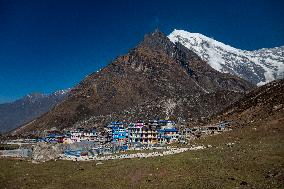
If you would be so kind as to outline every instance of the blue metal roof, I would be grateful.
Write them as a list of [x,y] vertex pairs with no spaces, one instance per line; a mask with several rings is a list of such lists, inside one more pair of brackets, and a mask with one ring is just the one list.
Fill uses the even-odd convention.
[[110,129],[114,130],[125,129],[124,127],[118,126],[114,126]]
[[159,132],[177,132],[179,131],[175,128],[170,128],[172,129],[161,129],[157,131]]
[[159,120],[160,123],[174,123],[174,121],[170,120]]
[[124,124],[124,122],[111,122],[111,125],[120,125]]

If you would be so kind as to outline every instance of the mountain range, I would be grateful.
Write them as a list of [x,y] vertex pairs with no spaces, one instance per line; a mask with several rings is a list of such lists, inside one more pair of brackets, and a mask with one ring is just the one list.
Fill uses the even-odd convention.
[[128,53],[117,58],[111,63],[100,71],[89,75],[70,91],[68,98],[59,104],[50,111],[39,118],[13,131],[12,134],[23,134],[32,131],[39,131],[55,127],[59,129],[63,129],[73,127],[94,127],[101,128],[111,121],[133,121],[151,119],[161,119],[170,118],[176,120],[183,120],[187,121],[209,116],[220,111],[241,97],[245,93],[256,86],[247,81],[231,74],[221,73],[217,71],[204,61],[195,53],[179,43],[172,43],[167,36],[157,30],[145,36],[143,40],[133,49]]
[[284,77],[284,46],[272,48],[264,48],[259,50],[251,51],[243,50],[232,47],[198,33],[192,33],[182,30],[174,30],[168,37],[173,43],[178,42],[194,52],[205,61],[209,63],[211,67],[221,72],[226,73],[230,73],[234,75],[238,76],[259,86],[267,83],[272,81],[276,79],[280,79]]
[[[167,36],[158,30],[145,36],[143,40],[126,54],[119,57],[102,69],[89,75],[77,85],[58,99],[48,103],[38,103],[41,104],[50,104],[43,107],[36,105],[31,106],[27,103],[19,103],[24,99],[12,103],[17,105],[7,106],[5,116],[12,118],[18,116],[12,108],[16,106],[18,110],[26,108],[18,106],[27,106],[29,111],[37,112],[23,119],[12,125],[22,126],[12,131],[12,134],[28,134],[34,131],[40,131],[54,127],[61,129],[73,127],[94,127],[101,128],[110,121],[133,121],[149,119],[162,119],[169,118],[178,121],[192,122],[209,117],[223,110],[241,98],[250,91],[256,88],[256,85],[262,85],[279,78],[283,78],[284,66],[283,46],[270,49],[262,49],[254,51],[246,51],[234,48],[200,34],[187,32],[182,30],[176,30]],[[44,100],[49,96],[42,95]],[[4,125],[8,125],[4,118]]]
[[14,129],[20,126],[25,123],[29,122],[45,113],[50,110],[57,104],[63,101],[66,96],[68,92],[68,90],[60,90],[48,95],[43,94],[39,93],[34,93],[26,96],[20,99],[10,103],[0,104],[0,133],[3,133]]

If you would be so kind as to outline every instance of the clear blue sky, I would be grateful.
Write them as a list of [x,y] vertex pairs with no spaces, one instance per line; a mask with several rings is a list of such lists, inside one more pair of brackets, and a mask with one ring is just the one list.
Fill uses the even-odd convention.
[[176,0],[133,0],[93,1],[80,0],[76,1],[68,0],[0,0],[0,103],[17,99],[29,93],[36,92],[50,93],[56,90],[72,87],[88,74],[105,66],[115,57],[125,53],[142,39],[145,33],[149,33],[157,27],[168,35],[174,28],[182,29],[192,32],[198,32],[235,47],[249,50],[284,45],[284,2],[280,0],[234,0],[214,1],[204,0],[194,1],[186,0],[182,1]]

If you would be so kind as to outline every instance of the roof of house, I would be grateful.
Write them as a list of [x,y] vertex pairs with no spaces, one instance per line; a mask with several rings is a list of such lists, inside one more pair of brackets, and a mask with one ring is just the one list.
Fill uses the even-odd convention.
[[161,129],[157,131],[162,132],[178,132],[178,129],[174,128],[167,128],[169,129],[165,128],[167,129]]

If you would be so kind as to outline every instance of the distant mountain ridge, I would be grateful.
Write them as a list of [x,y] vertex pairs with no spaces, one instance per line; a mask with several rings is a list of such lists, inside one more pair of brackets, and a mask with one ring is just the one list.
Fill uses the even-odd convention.
[[0,104],[0,133],[7,132],[16,128],[38,117],[52,109],[55,105],[63,101],[68,93],[69,89],[67,90],[60,90],[55,92],[51,94],[34,93],[27,95],[20,99],[13,102],[8,103]]
[[92,73],[71,90],[67,98],[46,114],[15,130],[11,134],[27,134],[33,131],[40,131],[54,127],[62,129],[80,126],[86,128],[95,127],[99,129],[103,128],[108,122],[115,121],[125,121],[130,122],[139,120],[158,119],[164,119],[168,117],[179,120],[186,120],[197,119],[208,116],[220,111],[233,102],[240,98],[245,93],[256,86],[236,76],[228,74],[220,73],[212,68],[195,53],[182,45],[173,43],[163,34],[158,30],[145,36],[143,40],[133,49],[131,49],[128,53],[117,58],[104,68],[98,72]]
[[180,43],[200,56],[202,59],[210,64],[212,68],[224,73],[230,73],[238,76],[259,86],[267,83],[272,81],[276,79],[280,79],[284,78],[284,46],[272,48],[265,48],[253,51],[249,51],[237,49],[208,37],[198,33],[192,33],[182,30],[174,30],[168,37],[173,43],[178,42]]

